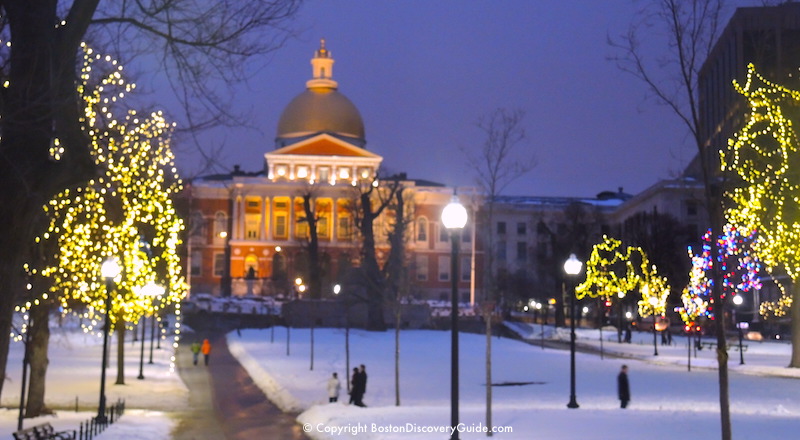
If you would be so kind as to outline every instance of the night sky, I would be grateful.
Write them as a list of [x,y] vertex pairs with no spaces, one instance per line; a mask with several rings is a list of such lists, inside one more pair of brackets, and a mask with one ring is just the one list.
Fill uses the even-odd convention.
[[[310,59],[324,37],[335,61],[333,76],[342,92],[359,108],[366,126],[367,149],[384,157],[383,167],[392,172],[406,171],[409,177],[433,180],[448,185],[474,185],[473,173],[462,158],[460,147],[479,148],[484,137],[474,124],[480,116],[500,107],[525,110],[524,127],[528,136],[526,151],[534,155],[539,165],[504,191],[509,195],[566,196],[592,197],[601,191],[623,187],[625,192],[636,194],[663,178],[675,177],[695,153],[686,128],[670,110],[649,98],[643,82],[620,70],[609,58],[615,51],[607,43],[607,36],[615,37],[626,32],[642,2],[626,0],[470,1],[457,0],[371,1],[339,0],[326,2],[315,0],[305,2],[293,26],[297,35],[262,64],[247,87],[242,87],[237,98],[238,110],[250,110],[253,129],[223,129],[203,136],[210,143],[225,143],[223,168],[239,164],[246,170],[257,170],[263,162],[263,153],[272,149],[278,118],[291,99],[305,89],[305,81],[311,78]],[[194,157],[182,150],[177,155],[185,176],[191,173]],[[653,35],[652,53],[665,52],[663,40]]]

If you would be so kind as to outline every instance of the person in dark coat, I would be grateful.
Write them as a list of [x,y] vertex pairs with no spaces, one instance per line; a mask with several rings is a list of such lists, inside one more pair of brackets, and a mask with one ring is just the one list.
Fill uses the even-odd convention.
[[358,367],[354,368],[353,367],[353,371],[350,383],[350,398],[349,403],[357,405],[360,399],[359,396],[359,391],[360,373]]
[[367,407],[363,402],[363,397],[366,392],[367,380],[367,374],[365,370],[365,365],[361,363],[359,372],[360,374],[360,393],[358,403],[358,405],[362,407]]
[[622,365],[621,370],[617,377],[618,393],[618,397],[621,403],[621,407],[622,409],[626,408],[628,403],[630,400],[630,391],[628,378],[627,373],[627,365]]

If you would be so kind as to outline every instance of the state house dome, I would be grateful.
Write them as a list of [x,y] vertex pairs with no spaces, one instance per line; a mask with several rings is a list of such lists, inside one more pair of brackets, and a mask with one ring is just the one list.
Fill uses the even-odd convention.
[[325,46],[325,41],[322,39],[320,49],[315,52],[315,57],[311,60],[313,76],[306,84],[307,90],[295,97],[286,107],[280,117],[277,129],[277,146],[281,147],[287,144],[286,140],[302,138],[322,132],[327,133],[353,141],[361,147],[365,142],[365,132],[362,118],[356,106],[346,97],[337,91],[338,83],[332,79],[332,67],[334,62]]

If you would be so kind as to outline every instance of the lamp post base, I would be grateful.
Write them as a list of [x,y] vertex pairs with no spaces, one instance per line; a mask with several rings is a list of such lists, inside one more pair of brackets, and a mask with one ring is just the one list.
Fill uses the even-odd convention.
[[575,409],[579,408],[579,405],[576,400],[575,397],[572,397],[570,401],[567,405],[567,407],[571,409]]

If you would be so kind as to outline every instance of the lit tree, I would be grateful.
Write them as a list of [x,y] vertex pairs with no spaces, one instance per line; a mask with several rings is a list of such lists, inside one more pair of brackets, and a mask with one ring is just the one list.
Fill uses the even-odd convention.
[[618,341],[622,341],[622,302],[629,291],[635,290],[640,283],[640,275],[634,263],[634,259],[641,261],[644,254],[640,248],[627,247],[624,251],[620,240],[603,235],[603,242],[594,245],[589,259],[586,264],[586,280],[576,287],[576,295],[578,299],[588,296],[594,298],[604,298],[608,301],[619,304],[619,314],[620,324],[618,328]]
[[[110,315],[112,326],[122,332],[126,323],[137,322],[140,317],[179,301],[186,291],[177,250],[180,240],[178,235],[183,229],[183,222],[177,215],[170,198],[180,187],[169,145],[169,138],[172,127],[159,112],[141,118],[134,110],[127,110],[123,118],[116,119],[114,113],[125,93],[133,89],[134,84],[127,84],[122,75],[122,67],[110,57],[98,54],[84,45],[85,55],[79,90],[85,101],[85,116],[82,120],[100,175],[84,186],[62,191],[44,207],[50,221],[48,229],[37,241],[47,249],[55,249],[53,260],[39,272],[50,281],[50,289],[42,297],[57,296],[63,307],[69,310],[76,302],[87,306],[80,312],[88,319],[83,321],[86,331],[97,330],[98,316],[104,313],[107,294],[100,275],[100,268],[104,260],[111,257],[119,259],[124,271],[115,282]],[[149,282],[155,282],[165,287],[167,294],[158,300],[140,294],[140,288]],[[59,160],[62,151],[57,140],[51,150],[52,160]],[[125,382],[121,372],[116,382]],[[106,67],[112,70],[97,77]]]
[[750,107],[745,125],[729,142],[728,149],[721,153],[721,169],[735,171],[742,183],[738,187],[726,193],[733,205],[725,211],[728,222],[742,230],[753,230],[758,232],[752,247],[770,273],[785,273],[792,281],[791,296],[761,308],[777,314],[784,314],[787,307],[791,309],[792,335],[792,353],[789,367],[800,368],[800,287],[797,282],[800,275],[800,195],[800,181],[797,176],[800,157],[797,134],[787,114],[800,100],[800,92],[770,82],[757,73],[752,63],[748,68],[747,80],[744,85],[734,82],[735,89],[746,98]]
[[[723,301],[730,295],[734,295],[738,292],[743,293],[762,288],[759,276],[761,265],[758,258],[752,251],[751,246],[756,236],[756,233],[744,234],[730,224],[724,226],[724,235],[715,241],[717,249],[717,259],[722,277],[722,293],[721,297]],[[688,326],[693,327],[699,319],[716,320],[713,296],[711,296],[713,281],[709,276],[713,266],[711,254],[711,230],[702,237],[702,251],[697,254],[689,247],[689,256],[692,262],[692,268],[689,274],[690,280],[688,286],[684,289],[681,297],[683,305],[678,311],[682,319]],[[720,321],[717,325],[725,325]]]
[[[0,1],[0,77],[4,88],[0,105],[0,188],[0,274],[0,377],[5,377],[14,304],[29,281],[22,265],[31,260],[31,246],[46,220],[40,207],[66,189],[85,185],[96,176],[96,162],[81,123],[82,109],[75,85],[80,56],[80,45],[88,33],[105,47],[117,47],[119,53],[134,58],[151,60],[147,74],[161,75],[173,89],[178,101],[184,105],[185,127],[199,127],[242,120],[230,110],[236,95],[229,93],[235,84],[246,79],[251,60],[264,60],[262,55],[280,47],[290,33],[287,24],[299,7],[296,0],[256,0],[244,2],[216,2],[212,6],[193,0],[172,0],[165,2],[100,2],[96,0],[30,0],[24,2]],[[54,138],[61,140],[61,160],[53,161],[50,152]]]

